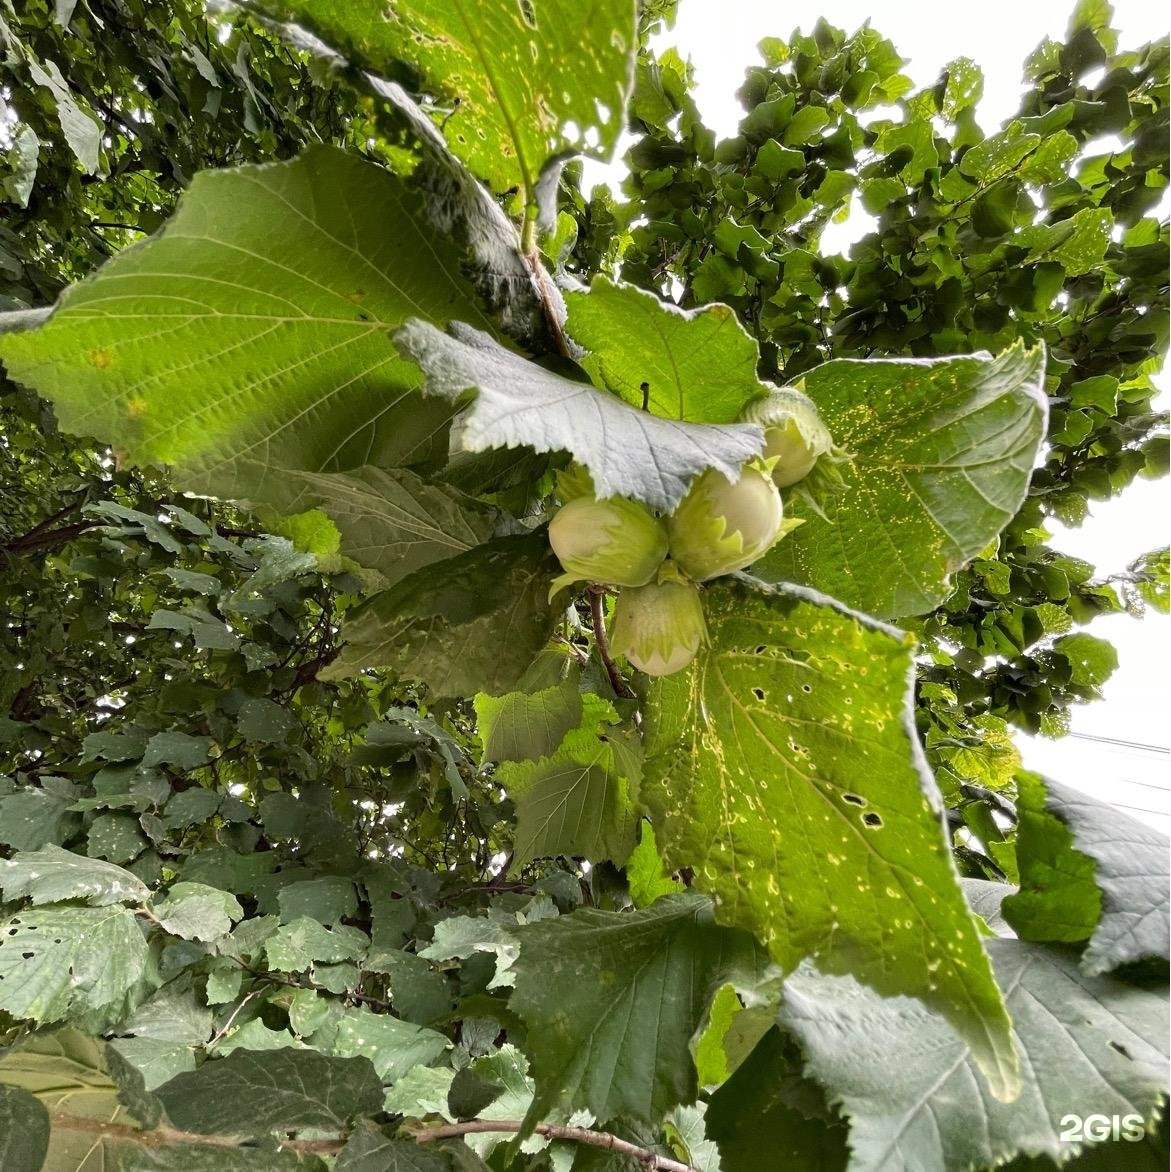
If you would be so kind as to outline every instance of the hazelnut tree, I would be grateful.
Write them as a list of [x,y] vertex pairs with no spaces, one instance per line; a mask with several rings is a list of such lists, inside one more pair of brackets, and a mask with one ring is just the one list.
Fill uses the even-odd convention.
[[[684,62],[645,47],[670,3],[404,0],[383,13],[355,0],[252,0],[227,14],[110,0],[44,6],[0,13],[6,48],[4,415],[7,718],[0,722],[0,1163],[7,1172],[67,1169],[753,1170],[1157,1166],[1167,1085],[1168,848],[1160,835],[1061,783],[1020,770],[1009,725],[1057,733],[1070,703],[1093,697],[1112,666],[1109,645],[1077,626],[1125,605],[1167,606],[1165,550],[1107,581],[1049,547],[1043,524],[1166,468],[1166,439],[1149,380],[1165,350],[1167,224],[1149,213],[1167,184],[1167,44],[1118,53],[1107,4],[1082,2],[1065,41],[1040,46],[1020,117],[987,136],[972,117],[980,74],[961,59],[929,90],[914,92],[891,45],[871,28],[766,41],[746,77],[741,134],[718,144],[696,111]],[[581,191],[577,156],[610,157],[625,128],[636,134],[623,193]],[[822,254],[819,235],[856,193],[880,221],[848,257]],[[1122,135],[1122,151],[1088,153],[1105,132]]]

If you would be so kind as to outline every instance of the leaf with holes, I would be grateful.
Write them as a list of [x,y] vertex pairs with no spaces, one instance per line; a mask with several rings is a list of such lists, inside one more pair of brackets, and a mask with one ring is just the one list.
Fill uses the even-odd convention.
[[150,896],[150,889],[136,876],[118,865],[84,857],[50,844],[35,852],[19,853],[9,860],[0,860],[0,890],[7,901],[28,897],[34,905],[67,900],[81,900],[93,906],[104,906],[121,902],[143,903]]
[[413,320],[394,333],[396,344],[426,372],[425,393],[458,402],[473,388],[478,394],[453,426],[453,441],[469,451],[527,446],[542,452],[566,451],[591,472],[597,497],[624,496],[640,500],[656,509],[670,511],[680,502],[692,478],[712,466],[736,480],[742,463],[761,451],[764,436],[757,424],[704,424],[684,422],[647,413],[616,397],[548,370],[497,344],[488,334],[456,321],[446,334],[423,320]]
[[171,464],[178,483],[191,490],[264,501],[269,467],[335,472],[371,463],[389,467],[420,458],[442,442],[449,409],[417,397],[418,373],[391,347],[386,334],[410,316],[446,323],[453,316],[487,325],[460,270],[460,251],[431,226],[421,197],[388,171],[339,150],[318,146],[291,162],[199,173],[163,231],[140,246],[120,253],[93,277],[68,291],[45,327],[4,337],[0,349],[11,377],[51,399],[65,429],[110,440],[136,464]]
[[940,798],[917,745],[909,709],[914,645],[910,637],[799,588],[774,588],[740,577],[721,580],[703,592],[711,640],[688,670],[655,682],[648,697],[646,764],[642,796],[654,813],[659,844],[668,868],[693,867],[696,886],[718,897],[718,918],[756,933],[786,970],[811,955],[829,972],[852,972],[884,994],[917,995],[947,1016],[971,1043],[996,1095],[1010,1094],[1015,1080],[1015,1059],[1005,1011],[976,927],[962,896],[940,822]]
[[1048,402],[1043,392],[1044,350],[1025,351],[1019,344],[994,359],[978,356],[945,359],[837,360],[811,370],[801,380],[802,389],[814,400],[836,444],[851,456],[837,468],[843,483],[828,485],[815,508],[797,492],[787,496],[787,516],[804,521],[753,569],[761,578],[807,584],[883,619],[922,614],[945,600],[951,576],[994,540],[1022,504],[1046,427]]
[[121,1000],[144,973],[148,957],[146,943],[134,914],[123,907],[84,907],[57,906],[23,910],[0,922],[0,1008],[17,1018],[28,1017],[43,1022],[56,1021],[91,1010],[101,1010]]

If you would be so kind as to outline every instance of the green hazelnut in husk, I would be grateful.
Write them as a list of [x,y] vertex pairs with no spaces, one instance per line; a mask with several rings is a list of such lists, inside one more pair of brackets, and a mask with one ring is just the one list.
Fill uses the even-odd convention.
[[590,494],[574,498],[559,509],[549,524],[549,542],[569,578],[618,586],[641,586],[652,579],[667,554],[667,536],[664,524],[639,502],[617,497],[598,500]]
[[710,468],[697,477],[675,512],[668,520],[671,559],[693,580],[703,581],[745,568],[757,560],[774,544],[782,530],[783,510],[780,495],[768,472],[751,465],[742,469],[739,480],[733,482],[716,469]]
[[823,422],[813,401],[797,388],[785,386],[749,403],[740,415],[742,421],[760,424],[765,430],[765,445],[762,455],[765,460],[774,460],[772,474],[774,482],[779,488],[786,488],[805,478],[809,474],[820,457],[833,450],[833,439]]
[[615,606],[611,639],[612,649],[646,674],[657,677],[671,674],[684,668],[692,661],[707,637],[707,629],[699,593],[695,585],[672,568],[669,562],[657,581],[640,587],[621,591]]

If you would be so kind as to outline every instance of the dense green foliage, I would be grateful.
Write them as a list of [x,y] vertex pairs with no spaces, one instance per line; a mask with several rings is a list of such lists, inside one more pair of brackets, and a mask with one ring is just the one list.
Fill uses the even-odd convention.
[[[24,1169],[695,1169],[829,1168],[1158,1167],[1166,1092],[1168,917],[1166,840],[1056,782],[1020,772],[1011,728],[1061,734],[1071,704],[1094,697],[1116,662],[1093,617],[1168,602],[1165,549],[1110,582],[1050,546],[1046,518],[1078,523],[1088,503],[1167,470],[1166,424],[1150,403],[1167,342],[1169,226],[1152,213],[1167,188],[1168,45],[1119,54],[1108,4],[1083,1],[1067,34],[1030,57],[1021,116],[989,136],[974,121],[980,71],[964,59],[916,93],[878,30],[769,39],[745,78],[740,135],[719,144],[694,107],[686,65],[645,45],[673,5],[607,0],[583,18],[562,0],[400,3],[387,21],[354,0],[256,3],[208,18],[197,3],[0,1],[2,57],[0,517],[0,1167]],[[753,566],[691,486],[735,479],[764,443],[750,409],[776,384],[800,384],[833,439],[811,475],[784,489],[782,538]],[[549,519],[595,492],[588,519],[641,516],[646,548],[576,565],[550,551]],[[609,153],[625,123],[635,133],[624,190],[583,196],[575,152]],[[1065,1115],[1139,1116],[1143,1142],[1063,1143]],[[688,597],[688,654],[674,656],[672,617],[637,609],[653,573]],[[878,218],[847,258],[822,248],[822,231],[856,204]]]

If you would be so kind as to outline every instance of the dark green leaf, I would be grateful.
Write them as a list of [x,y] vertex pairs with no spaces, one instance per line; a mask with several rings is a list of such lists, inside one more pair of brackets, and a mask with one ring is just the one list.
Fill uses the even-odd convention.
[[372,667],[388,667],[404,677],[426,683],[438,696],[468,696],[481,691],[506,692],[515,685],[547,639],[555,616],[548,601],[549,585],[559,569],[543,532],[528,536],[502,537],[456,557],[423,569],[370,599],[351,616],[344,630],[346,642],[339,657],[322,676],[335,679]]
[[700,1024],[709,997],[730,973],[751,974],[759,961],[749,936],[714,925],[710,901],[693,894],[662,899],[651,909],[625,914],[586,909],[524,928],[515,988],[510,1004],[527,1026],[527,1048],[537,1089],[528,1117],[535,1122],[553,1110],[589,1109],[601,1125],[621,1113],[655,1122],[674,1104],[694,1102],[698,1085],[687,1043]]
[[1168,839],[1111,806],[1067,786],[1026,773],[1021,780],[1022,806],[1036,830],[1018,841],[1022,892],[1004,901],[1005,915],[1019,934],[1028,939],[1089,941],[1081,961],[1086,974],[1097,977],[1123,965],[1152,957],[1168,960],[1171,923],[1168,900]]
[[7,1172],[40,1172],[49,1145],[49,1115],[43,1104],[25,1090],[0,1083],[0,1166]]
[[225,1058],[208,1061],[196,1071],[181,1074],[158,1089],[157,1094],[174,1126],[204,1134],[263,1135],[273,1131],[314,1129],[337,1133],[354,1117],[379,1111],[382,1099],[381,1085],[368,1059],[329,1057],[311,1050],[285,1049],[267,1052],[236,1050]]
[[814,1082],[801,1076],[801,1060],[794,1044],[774,1028],[763,1037],[729,1080],[712,1095],[706,1118],[707,1132],[718,1145],[723,1172],[755,1172],[775,1164],[797,1172],[843,1172],[847,1165],[847,1128],[826,1105],[824,1094]]

